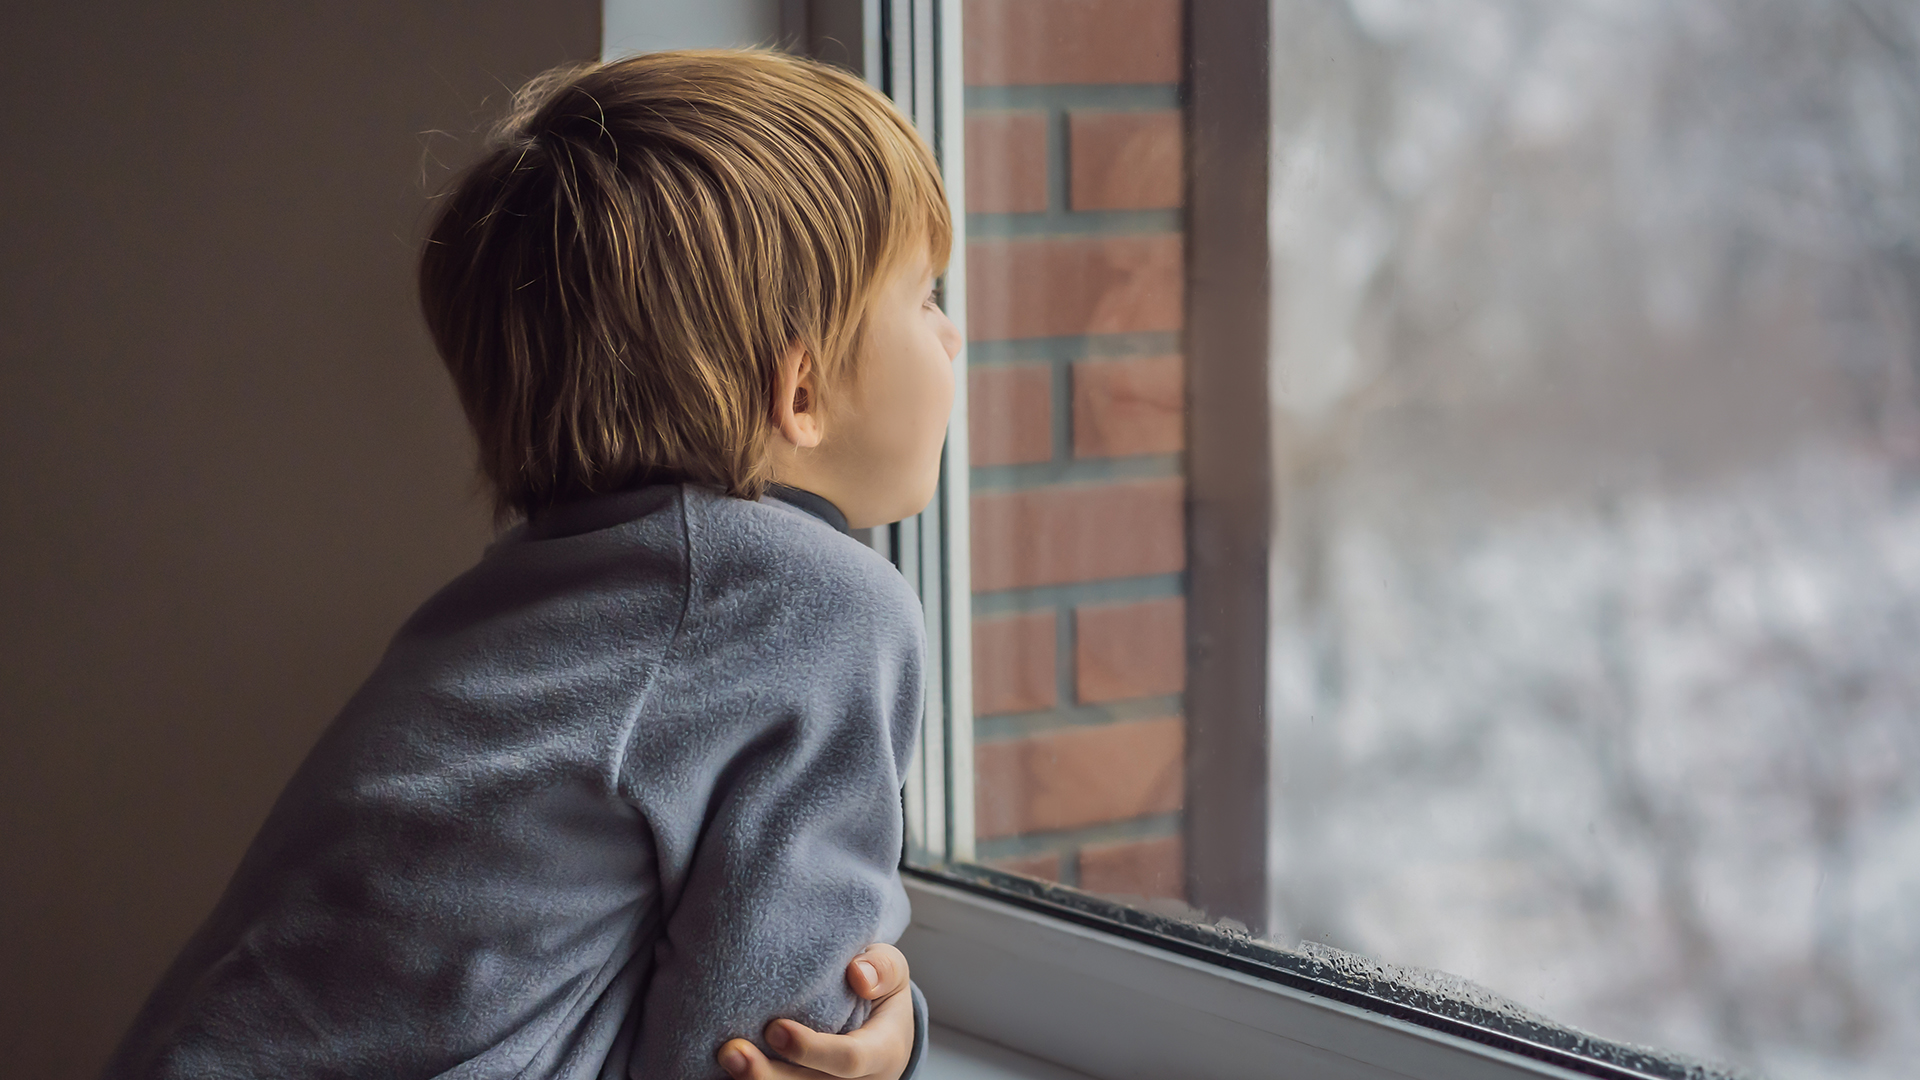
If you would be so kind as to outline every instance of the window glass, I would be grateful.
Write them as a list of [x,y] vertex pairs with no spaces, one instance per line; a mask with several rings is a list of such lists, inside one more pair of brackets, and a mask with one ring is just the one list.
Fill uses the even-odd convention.
[[[1548,1040],[1560,1024],[1784,1077],[1902,1077],[1920,1053],[1920,211],[1920,10],[1900,0],[1823,4],[1791,0],[1274,0],[1265,219],[1268,419],[1272,514],[1259,662],[1266,708],[1248,722],[1250,771],[1199,768],[1189,659],[1211,614],[1194,584],[1211,552],[1193,530],[1192,436],[1223,420],[1191,401],[1193,277],[1208,272],[1188,212],[1210,162],[1192,126],[1190,13],[1179,0],[968,0],[963,9],[972,691],[971,760],[973,862],[1198,924],[1231,915],[1284,953],[1477,1004]],[[1240,800],[1257,843],[1248,906],[1216,905],[1198,806]],[[1217,791],[1252,774],[1261,791]]]
[[1920,415],[1914,299],[1920,297],[1919,104],[1912,4],[1614,2],[1579,4],[1470,0],[1416,4],[1303,0],[1278,5],[1275,206],[1276,397],[1286,438],[1273,679],[1278,747],[1275,927],[1285,934],[1463,975],[1581,1028],[1798,1076],[1904,1075],[1920,1048]]

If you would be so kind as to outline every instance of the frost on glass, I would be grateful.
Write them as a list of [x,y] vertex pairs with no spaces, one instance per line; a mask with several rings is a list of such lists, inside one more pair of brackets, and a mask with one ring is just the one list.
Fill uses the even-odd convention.
[[1274,935],[1462,976],[1555,1019],[1612,1038],[1669,1047],[1785,1078],[1909,1077],[1920,1054],[1920,310],[1920,4],[1869,0],[1275,0],[1274,384],[1282,486],[1274,690]]

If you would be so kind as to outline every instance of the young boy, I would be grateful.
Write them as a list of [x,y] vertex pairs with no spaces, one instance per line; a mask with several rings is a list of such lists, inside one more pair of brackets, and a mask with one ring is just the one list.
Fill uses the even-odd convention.
[[897,1077],[917,1060],[926,1023],[897,952],[866,944],[896,938],[909,915],[896,868],[903,838],[899,792],[922,709],[923,615],[902,577],[845,531],[915,514],[933,494],[960,338],[931,296],[951,232],[935,162],[908,122],[861,82],[821,65],[760,51],[656,54],[544,78],[522,94],[491,149],[446,199],[421,260],[424,313],[478,438],[481,466],[503,516],[525,517],[411,618],[284,791],[214,912],[161,982],[107,1069],[108,1077],[681,1077],[819,1075],[766,1058],[762,1045],[836,1075]]

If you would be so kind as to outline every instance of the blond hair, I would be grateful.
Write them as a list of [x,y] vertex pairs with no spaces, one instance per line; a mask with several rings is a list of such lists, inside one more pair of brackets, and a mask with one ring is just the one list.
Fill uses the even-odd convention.
[[522,90],[482,158],[462,175],[440,209],[422,255],[418,282],[426,320],[479,442],[479,463],[501,517],[532,513],[558,500],[620,489],[651,476],[676,476],[756,499],[769,479],[765,434],[772,428],[779,359],[797,342],[812,354],[824,395],[847,373],[873,284],[896,260],[928,251],[939,269],[951,244],[951,224],[937,165],[925,142],[889,101],[855,77],[822,64],[768,51],[687,51],[654,54],[549,73]]

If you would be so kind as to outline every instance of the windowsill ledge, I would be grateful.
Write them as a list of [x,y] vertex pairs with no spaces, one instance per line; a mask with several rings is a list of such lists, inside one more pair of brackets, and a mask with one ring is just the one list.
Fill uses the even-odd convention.
[[[906,883],[914,908],[914,921],[900,941],[938,1024],[1013,1052],[1012,1056],[988,1053],[983,1064],[1007,1071],[930,1072],[936,1080],[995,1076],[1058,1077],[1056,1072],[1020,1072],[1020,1054],[1106,1080],[1267,1076],[1353,1080],[1575,1077],[1566,1070],[1008,904],[912,875]],[[977,1043],[955,1044],[955,1050],[981,1052]]]

